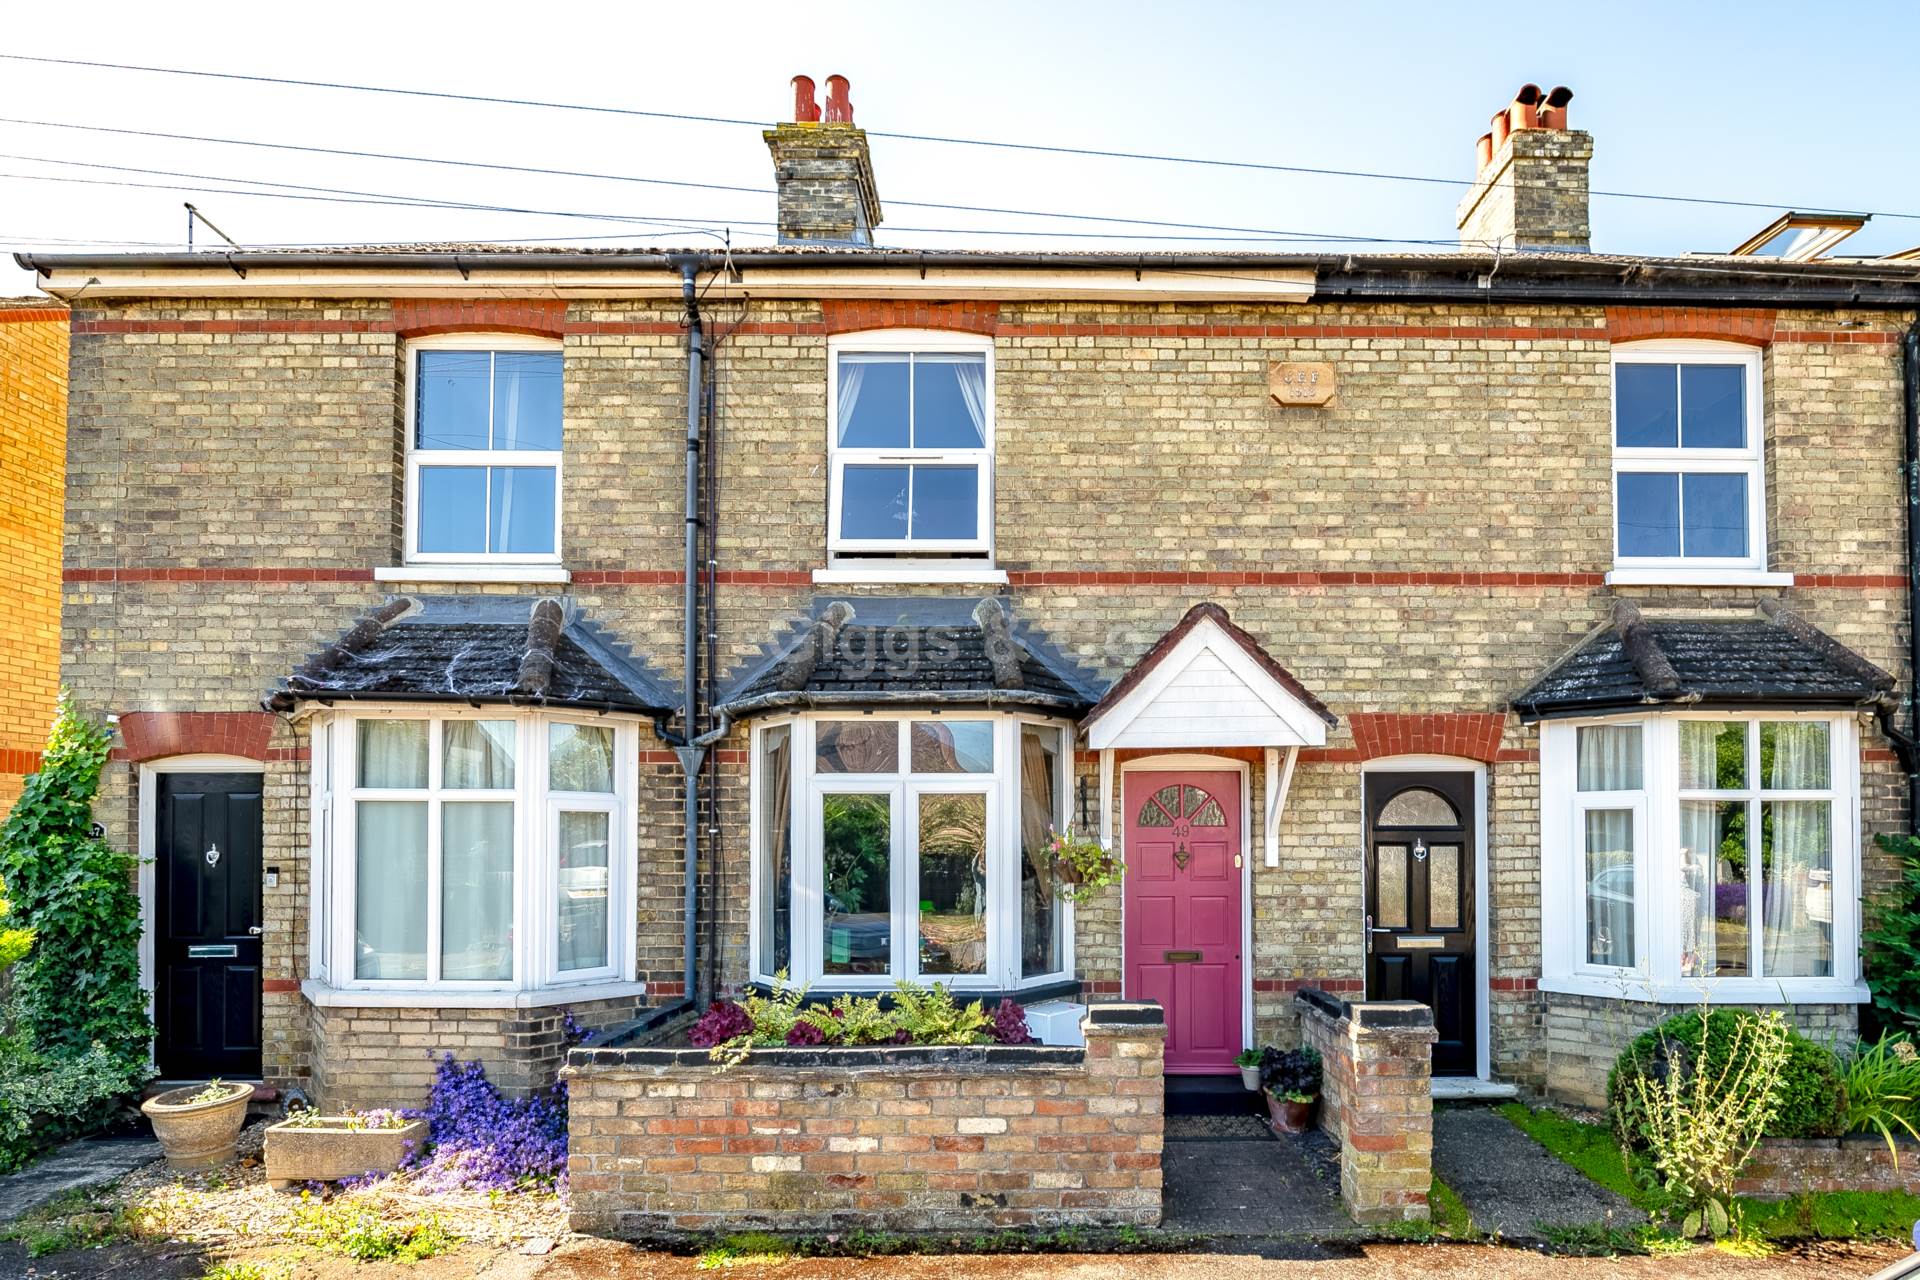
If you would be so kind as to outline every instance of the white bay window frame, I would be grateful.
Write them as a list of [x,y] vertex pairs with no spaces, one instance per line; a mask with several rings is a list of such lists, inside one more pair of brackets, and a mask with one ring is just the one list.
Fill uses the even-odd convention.
[[[1020,875],[1022,727],[1035,725],[1058,732],[1060,745],[1054,761],[1055,829],[1063,829],[1068,820],[1074,734],[1071,723],[1039,715],[929,710],[873,711],[846,709],[767,718],[754,724],[750,755],[750,972],[757,983],[775,978],[762,954],[763,877],[767,876],[764,737],[771,728],[789,727],[791,829],[790,982],[833,991],[890,991],[899,978],[966,991],[1010,991],[1065,982],[1074,974],[1072,901],[1059,897],[1056,918],[1059,966],[1050,973],[1021,977]],[[986,892],[987,963],[981,974],[920,974],[917,916],[919,897],[918,796],[934,794],[985,795],[988,833]],[[890,974],[882,975],[825,973],[825,881],[822,816],[824,798],[836,794],[888,795],[891,817],[889,829]],[[991,773],[911,773],[910,724],[988,723],[993,726],[994,769]],[[884,722],[898,725],[898,769],[888,773],[824,773],[816,770],[816,727],[845,721]]]
[[[1541,989],[1558,993],[1672,1004],[1732,1004],[1865,1003],[1870,999],[1860,967],[1861,902],[1860,738],[1857,720],[1847,713],[1707,709],[1701,712],[1620,715],[1545,721],[1541,731]],[[1815,798],[1831,802],[1833,973],[1829,976],[1770,976],[1750,963],[1750,976],[1685,976],[1681,966],[1681,801],[1699,798],[1780,801]],[[1762,790],[1757,776],[1741,791],[1712,792],[1680,789],[1680,724],[1690,720],[1746,725],[1750,771],[1758,771],[1758,727],[1761,723],[1814,721],[1829,725],[1829,788],[1818,791]],[[1587,964],[1584,816],[1588,809],[1634,809],[1636,962],[1629,967]],[[1579,792],[1577,730],[1584,725],[1642,726],[1642,792]],[[1750,904],[1761,902],[1758,809],[1749,824],[1748,892]],[[1759,956],[1763,913],[1748,906],[1750,956]]]
[[[309,960],[303,991],[313,1003],[325,1006],[521,1007],[642,993],[645,987],[636,981],[635,805],[638,783],[637,722],[589,713],[412,703],[318,712],[311,717],[311,780]],[[512,801],[514,808],[512,946],[511,978],[498,981],[441,979],[441,813],[445,803]],[[357,805],[361,801],[419,802],[427,804],[426,980],[356,977]],[[564,810],[608,813],[608,962],[605,966],[564,972],[559,969],[558,814]],[[509,789],[447,788],[442,771],[446,724],[462,721],[505,721],[514,724],[514,786]],[[372,720],[427,722],[429,786],[415,790],[358,786],[359,723]],[[550,728],[559,723],[601,728],[613,733],[613,792],[549,791]]]
[[[991,561],[994,541],[995,368],[994,343],[992,337],[934,330],[890,330],[831,336],[828,346],[827,429],[830,466],[828,513],[828,551],[838,560],[881,554],[940,557],[983,553]],[[982,355],[985,370],[983,439],[981,448],[878,448],[841,446],[838,438],[841,357],[864,354],[895,354],[913,356]],[[973,466],[977,471],[975,537],[970,539],[860,539],[841,536],[846,467],[875,464],[903,466]]]

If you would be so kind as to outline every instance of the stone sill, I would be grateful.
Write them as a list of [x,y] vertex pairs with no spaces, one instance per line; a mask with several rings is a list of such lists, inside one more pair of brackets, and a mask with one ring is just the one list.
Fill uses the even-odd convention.
[[1654,982],[1634,977],[1615,978],[1576,974],[1542,976],[1538,983],[1539,991],[1632,1003],[1699,1006],[1706,997],[1716,1003],[1771,1006],[1823,1004],[1870,1004],[1872,995],[1865,985],[1841,979],[1816,978],[1808,979],[1725,978]]
[[570,573],[565,567],[517,564],[474,565],[431,564],[374,568],[373,574],[375,582],[558,585],[570,583]]
[[301,983],[301,994],[312,1005],[323,1008],[500,1009],[527,1009],[644,996],[648,985],[642,982],[608,982],[522,991],[401,990],[397,989],[361,990],[335,988],[312,978]]
[[1613,586],[1717,586],[1740,587],[1791,587],[1796,579],[1793,573],[1746,569],[1616,568],[1605,575],[1605,584]]
[[917,584],[948,585],[1005,585],[1009,579],[1006,571],[981,561],[926,561],[899,560],[880,562],[837,561],[830,567],[813,570],[812,579],[815,585],[894,585]]

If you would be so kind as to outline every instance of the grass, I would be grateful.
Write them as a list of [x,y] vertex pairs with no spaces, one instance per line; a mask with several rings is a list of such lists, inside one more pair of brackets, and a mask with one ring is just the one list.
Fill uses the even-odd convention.
[[731,1235],[697,1256],[696,1265],[701,1270],[718,1269],[738,1265],[771,1265],[789,1260],[794,1256],[792,1243],[777,1235],[756,1232]]
[[1443,1180],[1436,1176],[1431,1179],[1429,1191],[1429,1220],[1386,1224],[1380,1229],[1383,1237],[1398,1240],[1425,1242],[1442,1240],[1461,1241],[1478,1239],[1481,1235],[1463,1201]]
[[459,1245],[459,1237],[446,1229],[437,1215],[399,1222],[383,1219],[370,1210],[336,1202],[312,1201],[310,1192],[302,1192],[302,1203],[294,1210],[296,1223],[317,1247],[362,1261],[413,1262],[452,1251]]
[[1508,1102],[1497,1108],[1504,1117],[1551,1152],[1601,1186],[1622,1196],[1643,1210],[1654,1213],[1659,1207],[1659,1197],[1638,1182],[1633,1167],[1619,1146],[1611,1130],[1605,1126],[1581,1122],[1548,1110],[1534,1111],[1517,1102]]
[[203,1274],[202,1280],[291,1280],[291,1263],[284,1260],[273,1260],[268,1262],[246,1261],[226,1261],[215,1264]]

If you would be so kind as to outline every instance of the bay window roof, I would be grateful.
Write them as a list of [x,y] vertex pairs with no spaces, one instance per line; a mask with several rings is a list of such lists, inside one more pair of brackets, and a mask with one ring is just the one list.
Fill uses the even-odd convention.
[[1660,708],[1676,709],[1721,707],[1803,709],[1868,708],[1891,694],[1894,677],[1773,600],[1762,601],[1754,615],[1719,618],[1646,616],[1628,600],[1617,600],[1612,617],[1512,701],[1513,710],[1525,721]]
[[1099,697],[1090,677],[1053,649],[1036,630],[1013,622],[1000,600],[862,597],[855,601],[817,600],[807,620],[730,678],[720,698],[721,709],[739,717],[792,708],[926,706],[1023,708],[1078,716]]
[[575,603],[563,599],[502,596],[399,596],[362,616],[334,642],[308,658],[262,701],[268,710],[286,712],[304,703],[357,700],[454,702],[535,706],[649,714],[672,710],[680,700],[668,684],[589,620]]

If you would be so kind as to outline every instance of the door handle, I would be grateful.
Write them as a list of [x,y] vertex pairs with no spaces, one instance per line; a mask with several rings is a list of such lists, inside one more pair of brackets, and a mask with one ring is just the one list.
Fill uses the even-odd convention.
[[252,936],[258,937],[262,935],[264,931],[262,926],[256,925],[248,927],[248,933]]

